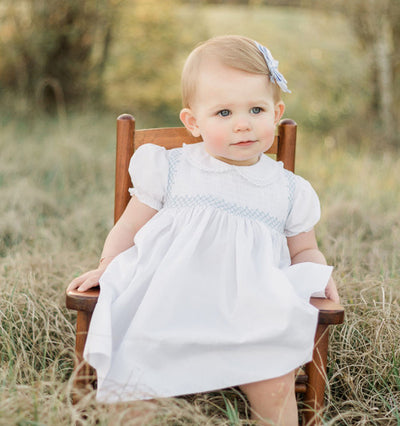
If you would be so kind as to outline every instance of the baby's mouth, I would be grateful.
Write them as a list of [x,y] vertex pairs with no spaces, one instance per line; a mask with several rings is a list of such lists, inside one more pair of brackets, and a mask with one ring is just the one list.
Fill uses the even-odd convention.
[[232,145],[239,146],[249,146],[255,143],[257,141],[250,140],[246,140],[248,141],[244,141],[238,142]]

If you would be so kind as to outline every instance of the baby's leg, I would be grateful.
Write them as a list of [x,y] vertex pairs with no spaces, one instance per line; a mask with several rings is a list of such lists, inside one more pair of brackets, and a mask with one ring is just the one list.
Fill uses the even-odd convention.
[[293,426],[298,425],[298,419],[297,406],[294,387],[295,387],[294,371],[283,376],[267,380],[246,384],[239,387],[246,395],[250,403],[253,412],[252,417],[255,420],[259,420],[259,424],[266,425]]

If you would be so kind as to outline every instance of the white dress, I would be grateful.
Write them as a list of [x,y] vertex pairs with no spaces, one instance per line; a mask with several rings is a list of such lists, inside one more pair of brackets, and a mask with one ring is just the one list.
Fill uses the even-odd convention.
[[280,376],[287,373],[311,359],[318,312],[309,302],[310,295],[325,289],[332,267],[310,263],[291,265],[286,238],[312,229],[320,217],[318,196],[306,180],[285,170],[281,164],[264,155],[253,166],[234,166],[218,160],[207,154],[202,143],[169,150],[150,144],[140,147],[132,157],[130,171],[134,187],[131,191],[142,202],[159,211],[135,236],[134,246],[117,256],[109,265],[100,280],[100,296],[92,318],[84,354],[86,360],[97,370],[98,382],[97,400],[111,402],[171,396],[214,390]]

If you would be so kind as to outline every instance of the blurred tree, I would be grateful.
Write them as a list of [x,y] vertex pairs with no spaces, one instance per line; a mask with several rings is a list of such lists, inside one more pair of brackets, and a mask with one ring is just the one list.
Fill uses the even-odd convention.
[[26,101],[30,109],[38,103],[49,113],[66,106],[76,106],[90,97],[97,102],[102,98],[102,86],[101,82],[112,36],[113,10],[112,0],[94,0],[90,1],[72,0],[22,0],[17,2],[10,0],[3,0],[0,27],[0,56],[2,60],[0,64],[0,88],[10,91]]
[[302,6],[304,0],[188,0],[192,3],[213,4],[241,5],[256,6],[262,6],[260,5],[269,6],[277,6],[281,7],[284,6],[295,7]]
[[12,94],[14,105],[18,99],[19,110],[30,112],[39,104],[47,112],[65,113],[65,107],[85,106],[89,99],[93,105],[108,106],[118,110],[139,111],[151,120],[157,116],[158,124],[172,122],[180,105],[180,73],[183,59],[197,42],[208,37],[199,10],[195,3],[186,8],[185,1],[171,0],[164,2],[152,0],[23,0],[16,2],[12,0],[3,0],[0,9],[0,97],[6,93]]
[[362,47],[369,54],[371,68],[370,79],[373,90],[370,105],[370,110],[384,134],[384,138],[389,144],[400,146],[400,123],[400,51],[398,47],[400,40],[400,0],[303,0],[303,6],[338,10],[347,17]]
[[400,116],[395,117],[395,111],[400,105],[400,94],[398,87],[400,64],[400,50],[395,48],[400,40],[400,0],[355,0],[348,2],[342,0],[341,6],[348,16],[358,37],[364,48],[371,53],[371,61],[372,71],[371,76],[374,87],[374,96],[370,105],[378,114],[386,137],[391,143],[400,142],[397,135],[396,122]]
[[170,0],[164,3],[157,0],[133,0],[125,3],[122,8],[118,27],[115,30],[115,39],[110,60],[110,65],[106,73],[107,85],[106,90],[107,102],[113,109],[130,111],[140,118],[140,123],[148,126],[175,125],[179,123],[178,112],[181,106],[180,87],[180,75],[183,62],[187,55],[197,43],[209,37],[202,18],[201,11],[195,4],[185,5],[179,0]]

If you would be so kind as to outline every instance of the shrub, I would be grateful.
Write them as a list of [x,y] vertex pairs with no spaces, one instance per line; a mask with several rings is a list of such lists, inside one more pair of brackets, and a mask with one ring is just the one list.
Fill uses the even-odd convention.
[[2,59],[0,66],[0,88],[24,100],[25,107],[32,108],[38,101],[49,112],[67,105],[75,105],[93,95],[98,100],[101,96],[101,85],[99,84],[107,57],[111,34],[112,13],[109,0],[100,0],[85,2],[78,0],[26,0],[19,2],[7,0],[3,5],[3,16],[0,22],[0,55]]

